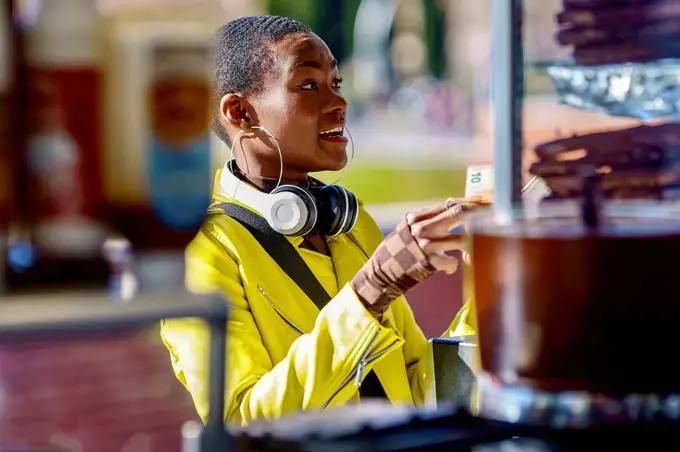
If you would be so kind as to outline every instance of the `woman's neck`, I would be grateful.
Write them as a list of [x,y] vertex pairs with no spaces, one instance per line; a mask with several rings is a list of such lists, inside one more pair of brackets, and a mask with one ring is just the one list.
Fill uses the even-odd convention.
[[294,185],[309,189],[311,184],[310,178],[306,175],[294,178],[285,176],[280,180],[277,178],[262,176],[258,174],[250,173],[245,173],[237,167],[234,170],[234,174],[238,177],[250,183],[264,192],[268,193],[274,190],[279,185]]
[[249,182],[257,187],[264,192],[268,193],[274,190],[279,185],[295,185],[304,188],[309,188],[310,183],[308,178],[301,179],[293,178],[282,178],[280,182],[278,178],[272,178],[251,174],[243,174],[243,177]]

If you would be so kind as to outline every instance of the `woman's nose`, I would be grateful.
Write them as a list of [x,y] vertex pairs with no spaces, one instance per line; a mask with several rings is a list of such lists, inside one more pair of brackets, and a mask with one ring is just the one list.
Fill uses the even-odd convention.
[[347,109],[347,102],[343,96],[339,93],[337,91],[331,90],[329,94],[329,98],[326,104],[325,113],[341,112],[344,113]]

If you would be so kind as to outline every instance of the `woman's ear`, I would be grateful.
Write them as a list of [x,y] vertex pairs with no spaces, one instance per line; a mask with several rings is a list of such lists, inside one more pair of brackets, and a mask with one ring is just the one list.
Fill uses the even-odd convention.
[[244,98],[237,94],[230,93],[222,97],[220,104],[220,111],[222,116],[226,123],[235,128],[242,130],[248,130],[251,125],[251,119],[248,110],[248,105]]

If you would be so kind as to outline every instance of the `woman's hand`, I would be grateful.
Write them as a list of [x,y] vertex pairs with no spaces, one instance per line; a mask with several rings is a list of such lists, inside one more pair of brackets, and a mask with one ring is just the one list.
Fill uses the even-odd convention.
[[461,214],[473,207],[489,203],[481,197],[475,197],[466,199],[450,199],[438,206],[422,209],[409,213],[406,218],[412,236],[424,254],[430,266],[436,271],[442,271],[448,274],[454,274],[458,267],[458,259],[446,253],[462,249],[460,236],[453,236],[450,231],[461,223]]
[[369,260],[351,281],[352,286],[368,310],[379,319],[392,301],[438,271],[443,271],[449,274],[455,273],[459,265],[457,258],[446,253],[461,249],[460,237],[451,235],[450,231],[461,223],[461,214],[476,206],[489,203],[480,197],[465,199],[450,199],[439,206],[421,209],[410,213],[379,246]]

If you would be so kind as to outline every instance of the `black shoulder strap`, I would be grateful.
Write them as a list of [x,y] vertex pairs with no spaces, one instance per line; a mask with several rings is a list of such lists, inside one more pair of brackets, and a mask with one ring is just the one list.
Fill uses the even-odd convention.
[[246,228],[262,247],[279,266],[303,291],[315,304],[321,310],[331,298],[292,244],[281,234],[273,230],[264,218],[239,205],[231,203],[224,203],[212,207],[211,209],[220,209],[228,216],[237,221]]

